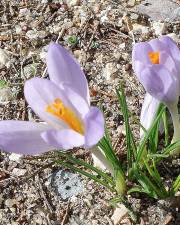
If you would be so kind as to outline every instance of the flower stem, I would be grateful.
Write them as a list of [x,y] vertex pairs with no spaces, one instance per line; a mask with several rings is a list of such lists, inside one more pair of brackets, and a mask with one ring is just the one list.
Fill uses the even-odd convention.
[[115,181],[116,185],[115,190],[116,188],[117,193],[123,195],[126,191],[126,186],[125,177],[123,172],[121,168],[119,165],[115,167],[110,163],[102,152],[101,148],[99,147],[93,147],[91,150],[92,156],[93,156],[100,161],[102,169],[103,167],[105,168],[110,172]]
[[102,165],[102,167],[105,167],[111,174],[113,177],[114,171],[113,166],[111,164],[106,158],[99,147],[96,146],[90,149],[90,150],[92,154],[92,156],[93,156],[99,160]]
[[[180,141],[180,122],[179,117],[177,104],[172,104],[174,105],[169,105],[168,107],[171,114],[172,119],[174,128],[174,134],[173,136],[172,143],[178,141]],[[180,148],[177,148],[173,153],[173,155],[177,155],[180,154]]]

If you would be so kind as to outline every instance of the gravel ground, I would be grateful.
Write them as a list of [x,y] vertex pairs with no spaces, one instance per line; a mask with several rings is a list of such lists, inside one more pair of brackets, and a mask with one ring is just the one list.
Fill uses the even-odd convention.
[[[86,1],[74,0],[41,0],[37,1],[19,0],[1,0],[0,8],[0,119],[33,120],[39,121],[25,101],[23,94],[23,85],[26,80],[34,76],[48,77],[45,62],[47,46],[52,40],[60,43],[70,50],[81,64],[88,80],[90,89],[92,104],[102,106],[105,112],[108,127],[118,156],[123,160],[125,150],[124,139],[124,122],[117,101],[115,90],[121,81],[124,86],[131,117],[130,119],[135,137],[139,139],[139,128],[137,124],[144,94],[144,90],[137,80],[132,70],[131,59],[131,54],[133,42],[149,40],[163,34],[168,34],[180,45],[180,9],[179,1],[163,0],[136,1],[132,0],[103,0],[99,1],[93,0]],[[1,152],[0,157],[0,224],[5,225],[47,225],[113,225],[111,218],[114,209],[107,203],[113,196],[102,187],[97,186],[94,182],[56,166],[52,162],[53,153],[49,153],[41,157],[24,157]],[[139,214],[139,221],[135,224],[157,225],[180,224],[180,218],[176,200],[158,201],[150,200],[140,195],[130,199],[133,207]],[[168,177],[176,177],[179,172],[179,160],[174,160],[172,164],[167,161],[162,167],[162,173]],[[74,153],[87,161],[91,161],[90,154],[80,149]],[[133,224],[127,216],[120,224]],[[162,1],[164,5],[162,10]]]

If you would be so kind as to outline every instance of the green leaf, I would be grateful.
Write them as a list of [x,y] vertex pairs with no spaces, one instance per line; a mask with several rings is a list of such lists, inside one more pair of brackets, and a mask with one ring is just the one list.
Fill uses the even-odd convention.
[[0,82],[0,89],[2,89],[8,86],[8,85],[7,81],[1,79]]
[[73,35],[71,36],[69,36],[67,40],[68,44],[73,47],[78,43],[78,39],[77,36]]
[[101,184],[102,185],[108,189],[113,193],[116,191],[112,188],[112,187],[108,185],[108,183],[98,178],[97,177],[97,176],[91,174],[83,170],[76,167],[69,163],[65,162],[61,160],[56,160],[55,162],[58,164],[62,165],[62,166],[70,169],[75,172],[77,172],[93,180],[97,183]]
[[162,155],[165,155],[170,154],[178,148],[180,147],[180,141],[176,141],[178,142],[175,142],[166,147],[162,152]]
[[149,194],[149,191],[148,193],[144,191],[144,190],[141,186],[138,186],[130,188],[127,192],[127,194],[130,194],[136,192]]
[[106,182],[114,186],[115,186],[115,183],[112,178],[102,171],[95,167],[90,164],[89,164],[82,160],[78,159],[67,153],[65,153],[60,151],[56,153],[59,154],[57,155],[64,157],[71,162],[77,165],[79,165],[83,166],[88,169],[94,172],[95,172],[101,177],[105,180],[106,180]]
[[142,159],[144,150],[145,150],[145,146],[147,142],[150,138],[152,134],[154,131],[154,129],[157,129],[157,124],[161,118],[163,111],[164,113],[165,107],[165,105],[164,107],[161,103],[159,112],[157,116],[153,122],[150,128],[147,132],[139,147],[137,156],[136,161],[137,165]]
[[168,123],[167,114],[167,110],[165,110],[162,116],[163,120],[164,129],[165,135],[165,146],[167,146],[169,142],[169,136]]
[[176,193],[180,187],[180,175],[178,175],[178,176],[174,182],[173,185],[173,192]]
[[165,159],[163,158],[167,158],[170,156],[168,154],[164,154],[158,153],[160,154],[148,154],[147,157],[149,159],[155,159],[160,158]]
[[126,135],[127,154],[128,168],[131,168],[133,162],[136,157],[137,152],[137,148],[134,139],[129,123],[129,116],[127,104],[126,100],[122,86],[121,86],[119,90],[116,90],[116,91],[118,98],[119,102],[123,115],[125,123]]
[[161,190],[161,192],[164,196],[168,196],[168,193],[165,188],[163,182],[159,173],[157,169],[156,168],[154,160],[153,163],[153,167],[150,166],[147,160],[144,159],[144,163],[148,172],[152,179],[152,184],[153,184],[158,188],[154,190],[157,192],[157,189]]

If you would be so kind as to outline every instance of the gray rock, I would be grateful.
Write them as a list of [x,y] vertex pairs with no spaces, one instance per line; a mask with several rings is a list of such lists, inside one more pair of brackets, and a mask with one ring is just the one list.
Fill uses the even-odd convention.
[[158,36],[164,34],[166,31],[166,23],[157,21],[153,21],[152,26],[156,35]]
[[46,31],[40,30],[42,31],[33,30],[29,30],[28,32],[27,30],[26,37],[31,40],[35,39],[39,39],[37,38],[41,39],[45,38],[47,35]]
[[12,175],[17,176],[21,176],[26,175],[24,174],[28,171],[25,169],[14,168],[12,171]]
[[14,161],[18,163],[20,162],[23,155],[18,154],[14,153],[11,153],[9,156],[9,160]]
[[58,195],[60,195],[63,200],[65,200],[73,196],[76,196],[84,191],[84,187],[81,181],[81,179],[79,175],[68,171],[66,170],[59,170],[58,172],[54,173],[50,179],[51,179],[51,186],[54,187]]
[[5,87],[1,89],[0,90],[0,104],[6,104],[10,101],[13,100],[13,95],[12,91],[9,87]]
[[175,3],[170,0],[145,0],[139,5],[135,7],[138,12],[145,15],[149,16],[152,20],[159,21],[157,20],[175,21],[179,21],[180,19],[180,9],[179,5]]
[[8,69],[10,65],[10,60],[8,55],[6,51],[6,50],[0,48],[0,69],[4,67],[5,65]]
[[26,77],[24,78],[29,79],[35,76],[36,74],[38,64],[36,63],[32,63],[34,64],[30,64],[24,67],[23,70],[23,77],[22,78]]

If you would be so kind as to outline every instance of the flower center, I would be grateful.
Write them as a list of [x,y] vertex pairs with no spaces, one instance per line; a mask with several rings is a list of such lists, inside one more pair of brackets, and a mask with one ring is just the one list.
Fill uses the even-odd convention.
[[148,55],[152,64],[159,64],[159,60],[160,52],[148,52]]
[[73,129],[75,131],[83,135],[84,135],[84,127],[82,123],[76,115],[72,110],[65,106],[61,100],[62,99],[56,98],[53,103],[47,106],[46,111],[57,117],[62,120],[69,125],[69,127]]

